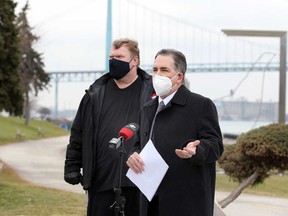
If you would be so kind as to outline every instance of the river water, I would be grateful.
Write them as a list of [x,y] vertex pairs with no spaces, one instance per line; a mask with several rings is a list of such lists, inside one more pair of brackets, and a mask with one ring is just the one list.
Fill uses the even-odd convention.
[[219,121],[220,127],[223,134],[238,134],[244,133],[256,128],[266,125],[272,124],[274,122],[262,122],[244,121]]

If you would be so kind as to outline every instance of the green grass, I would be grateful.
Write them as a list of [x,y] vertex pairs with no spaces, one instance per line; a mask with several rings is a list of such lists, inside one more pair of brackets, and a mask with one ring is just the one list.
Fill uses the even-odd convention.
[[[31,120],[28,126],[24,126],[24,119],[17,117],[6,117],[0,116],[0,145],[22,141],[23,141],[23,139],[17,138],[16,135],[16,129],[20,129],[23,134],[25,134],[25,140],[34,140],[36,139],[53,137],[67,135],[69,134],[69,132],[59,127],[59,126],[46,121],[36,120]],[[38,128],[42,128],[41,129],[44,133],[44,137],[43,136],[39,136],[38,132]]]
[[[282,176],[276,175],[272,175],[266,179],[263,184],[259,184],[253,187],[249,187],[244,190],[243,193],[247,193],[259,195],[264,195],[268,196],[279,197],[288,198],[288,176],[286,175]],[[235,182],[232,181],[229,177],[229,176],[222,174],[217,174],[216,183],[216,190],[221,191],[225,191],[230,192],[237,188],[239,184]]]
[[31,216],[66,215],[85,215],[86,211],[86,199],[85,194],[80,194],[62,191],[40,187],[33,185],[22,180],[10,169],[6,166],[4,166],[4,170],[0,173],[0,215],[6,216],[23,215]]
[[[35,216],[62,215],[60,216],[69,215],[85,215],[86,211],[86,198],[84,194],[72,193],[36,186],[20,179],[14,172],[6,166],[4,166],[4,170],[0,174],[0,216],[24,215]],[[287,188],[288,176],[278,176],[274,175],[267,179],[264,184],[251,188],[245,190],[244,192],[254,194],[288,198],[288,186]],[[226,191],[230,192],[237,187],[237,183],[233,183],[226,175],[218,174],[217,177],[217,183],[216,190],[221,191]]]
[[[0,216],[25,215],[33,216],[60,215],[85,215],[86,211],[85,195],[41,187],[33,185],[21,179],[15,174],[13,170],[4,165],[4,169],[0,173]],[[16,129],[20,129],[25,135],[25,140],[32,140],[53,137],[67,135],[70,133],[58,126],[46,121],[35,120],[31,120],[29,126],[24,126],[24,119],[16,117],[4,117],[0,116],[0,145],[22,141],[16,137]],[[40,126],[45,136],[38,136],[38,130]]]

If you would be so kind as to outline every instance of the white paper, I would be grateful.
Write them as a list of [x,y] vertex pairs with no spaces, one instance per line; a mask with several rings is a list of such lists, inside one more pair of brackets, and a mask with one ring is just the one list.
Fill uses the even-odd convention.
[[166,163],[158,152],[154,146],[154,145],[150,139],[141,152],[140,155],[144,162],[144,171],[141,173],[136,174],[130,167],[126,175],[141,191],[146,197],[149,201],[151,201],[167,171],[169,166]]

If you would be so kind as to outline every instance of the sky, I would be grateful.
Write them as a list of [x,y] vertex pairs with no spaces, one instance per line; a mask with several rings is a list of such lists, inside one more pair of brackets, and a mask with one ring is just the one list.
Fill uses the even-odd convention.
[[[47,1],[41,0],[29,0],[30,9],[28,13],[28,20],[33,28],[33,32],[41,38],[34,48],[43,54],[46,72],[65,71],[103,70],[106,56],[105,49],[107,1],[101,0],[51,0]],[[113,9],[116,15],[121,16],[127,15],[128,19],[137,22],[139,11],[131,11],[131,7],[127,3],[132,3],[188,22],[199,27],[210,31],[219,32],[224,29],[271,30],[288,31],[288,0],[244,0],[240,1],[232,0],[147,0],[114,0]],[[213,99],[223,97],[236,87],[247,74],[246,73],[204,73],[186,74],[190,84],[190,90],[204,95]],[[265,74],[259,73],[251,73],[239,89],[234,99],[244,98],[251,100],[278,101],[279,89],[279,74],[270,72]],[[59,88],[58,106],[59,110],[66,109],[76,109],[85,91],[93,81],[82,83],[60,83]],[[37,101],[38,107],[49,107],[54,110],[55,92],[53,80],[49,89],[39,94]],[[117,30],[115,34],[129,36],[129,29],[119,33],[121,25],[117,21],[117,17],[113,17],[113,25]],[[25,5],[26,0],[13,0],[17,3],[16,14]],[[275,39],[265,39],[265,43],[270,43],[275,47],[279,47],[279,41]],[[143,53],[153,64],[152,54]],[[139,32],[136,36],[143,38],[147,32]],[[151,29],[152,37],[158,33],[158,29]],[[166,34],[171,34],[178,30],[172,29]],[[257,42],[263,43],[263,39],[256,38]],[[263,94],[261,90],[263,83],[265,88]]]

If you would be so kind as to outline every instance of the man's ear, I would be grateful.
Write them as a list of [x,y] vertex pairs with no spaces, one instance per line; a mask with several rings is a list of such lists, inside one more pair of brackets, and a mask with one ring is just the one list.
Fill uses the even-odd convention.
[[133,61],[134,64],[132,65],[135,65],[137,68],[140,64],[139,57],[138,56],[134,56],[132,61]]
[[178,73],[177,83],[181,84],[184,83],[184,74],[181,72]]

